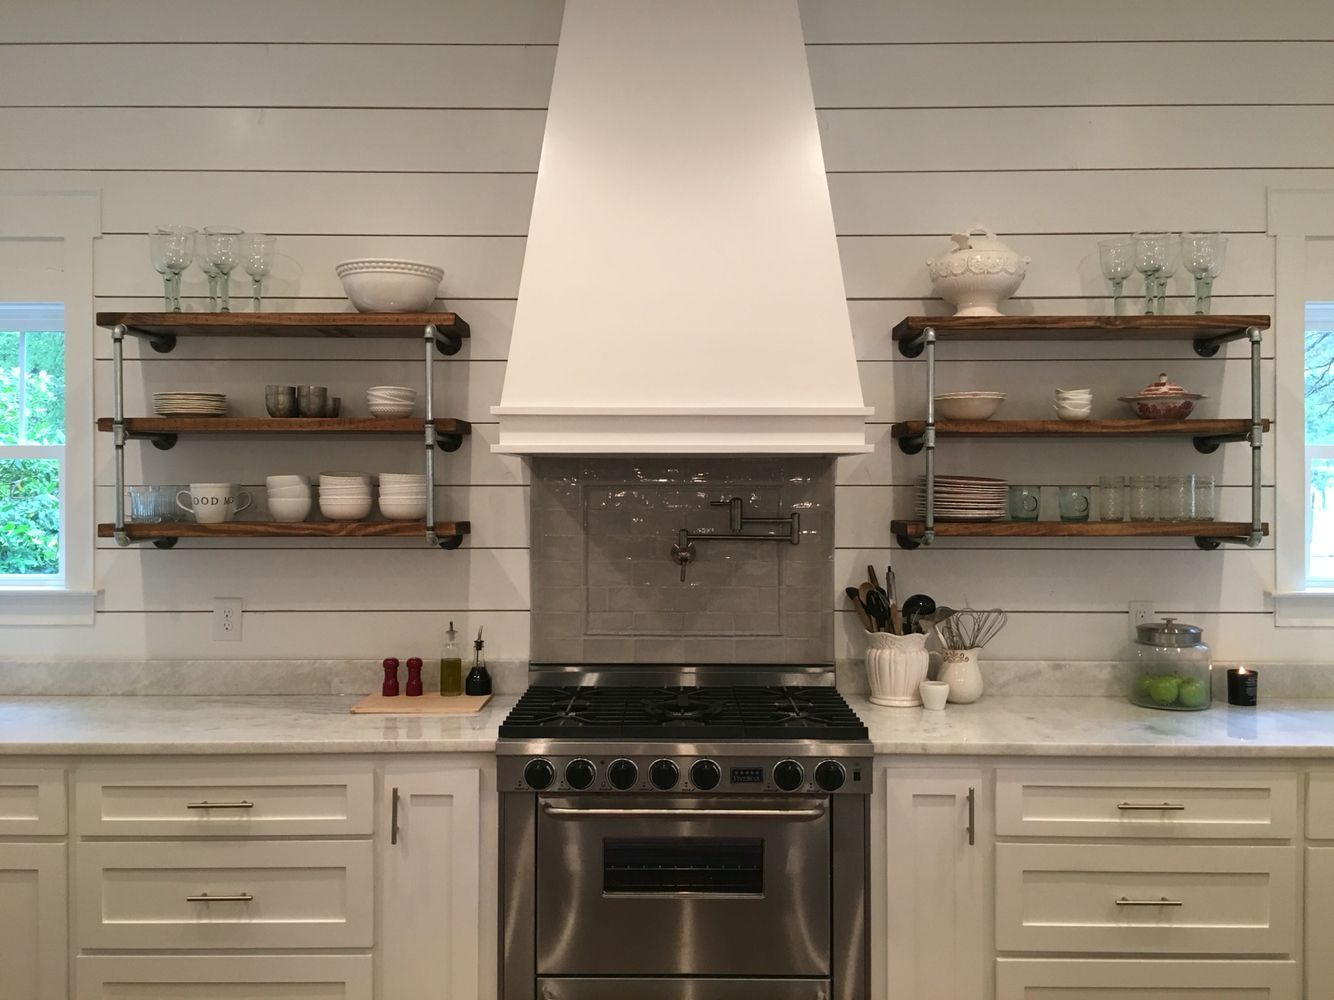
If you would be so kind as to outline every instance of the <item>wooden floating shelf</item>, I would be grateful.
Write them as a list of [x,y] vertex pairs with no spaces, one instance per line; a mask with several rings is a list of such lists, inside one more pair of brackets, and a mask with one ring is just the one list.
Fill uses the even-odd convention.
[[[131,541],[166,542],[168,548],[180,539],[235,538],[277,539],[282,538],[425,538],[426,526],[424,521],[365,521],[283,522],[232,521],[218,524],[202,524],[191,522],[127,523],[125,527],[126,536]],[[436,522],[435,531],[445,548],[455,548],[470,531],[470,521],[447,522]],[[102,523],[97,526],[98,538],[115,537],[115,524]]]
[[[1078,421],[1046,420],[1007,420],[937,421],[935,427],[937,437],[1096,437],[1135,437],[1180,436],[1193,438],[1197,450],[1206,453],[1214,452],[1221,443],[1247,440],[1252,424],[1248,419],[1147,420],[1139,419],[1114,419]],[[914,454],[921,450],[926,427],[926,421],[904,421],[892,424],[891,433],[906,453]],[[1270,421],[1261,420],[1262,432],[1270,432]]]
[[[1191,520],[1181,521],[1062,522],[1058,521],[1017,522],[1011,521],[957,522],[937,520],[934,526],[936,538],[1014,537],[1021,538],[1046,537],[1179,537],[1216,540],[1220,539],[1247,540],[1251,532],[1251,522]],[[925,523],[920,520],[893,520],[891,524],[891,531],[899,541],[921,539],[925,533]],[[1269,523],[1261,524],[1261,535],[1269,535]]]
[[438,334],[437,345],[443,354],[455,354],[461,346],[462,339],[470,337],[470,326],[455,313],[298,313],[276,312],[202,313],[174,312],[100,312],[96,314],[97,326],[112,329],[123,324],[127,334],[148,339],[153,349],[161,353],[171,352],[179,337],[317,337],[376,339],[400,339],[423,338],[426,325],[434,325]]

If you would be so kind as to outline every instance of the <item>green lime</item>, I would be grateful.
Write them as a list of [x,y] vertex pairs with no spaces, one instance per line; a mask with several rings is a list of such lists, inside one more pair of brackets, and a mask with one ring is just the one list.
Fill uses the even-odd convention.
[[1165,675],[1150,679],[1149,694],[1154,703],[1165,706],[1170,705],[1177,700],[1181,684],[1180,679],[1172,675]]
[[1201,707],[1207,704],[1209,699],[1209,691],[1205,682],[1198,678],[1186,678],[1180,682],[1178,696],[1179,703],[1185,707],[1196,708]]

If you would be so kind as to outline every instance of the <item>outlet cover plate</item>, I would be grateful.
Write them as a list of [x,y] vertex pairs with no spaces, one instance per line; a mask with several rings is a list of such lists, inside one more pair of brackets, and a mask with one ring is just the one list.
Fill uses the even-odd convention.
[[242,622],[243,614],[242,599],[233,597],[216,597],[213,602],[212,629],[214,641],[240,641],[242,636]]

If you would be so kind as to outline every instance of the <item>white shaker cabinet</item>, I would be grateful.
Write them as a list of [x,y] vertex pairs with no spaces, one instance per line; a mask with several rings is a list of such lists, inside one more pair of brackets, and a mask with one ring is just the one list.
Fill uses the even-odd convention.
[[991,961],[989,861],[992,845],[984,775],[980,770],[888,767],[877,773],[877,799],[883,809],[883,834],[876,849],[883,869],[883,919],[876,924],[873,918],[874,949],[883,949],[883,989],[877,993],[888,1000],[976,1000],[988,994],[988,968]]
[[66,847],[64,843],[2,843],[0,847],[0,1000],[66,1000],[67,935]]
[[495,946],[496,838],[493,793],[483,804],[483,788],[494,789],[494,768],[492,764],[443,762],[436,758],[420,762],[391,762],[386,766],[378,815],[384,824],[377,839],[381,850],[378,997],[395,1000],[477,1000],[488,985],[494,993]]

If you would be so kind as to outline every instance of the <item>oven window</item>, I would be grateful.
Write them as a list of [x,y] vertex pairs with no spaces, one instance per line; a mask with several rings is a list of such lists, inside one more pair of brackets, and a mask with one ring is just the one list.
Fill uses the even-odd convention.
[[674,893],[763,895],[763,841],[758,839],[680,838],[645,839],[609,839],[603,841],[604,894],[653,894]]

